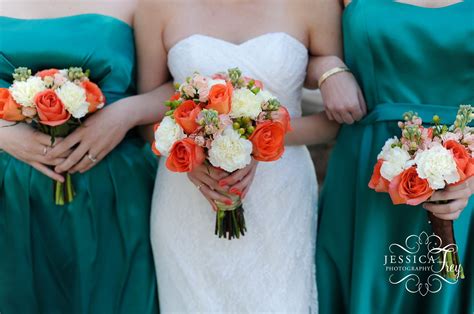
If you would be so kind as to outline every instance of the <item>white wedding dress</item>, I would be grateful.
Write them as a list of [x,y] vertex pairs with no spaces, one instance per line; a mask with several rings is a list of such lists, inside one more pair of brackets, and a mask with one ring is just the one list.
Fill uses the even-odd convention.
[[[317,313],[317,298],[314,261],[315,253],[317,198],[317,184],[314,167],[306,146],[289,146],[280,160],[268,163],[259,163],[253,184],[244,202],[247,231],[244,237],[230,241],[214,235],[215,213],[200,192],[188,179],[186,174],[172,173],[166,167],[162,157],[156,180],[151,219],[151,235],[158,281],[160,306],[162,313],[175,312],[196,312],[245,313],[252,312]],[[288,109],[292,117],[301,117],[301,98],[308,60],[308,52],[303,44],[285,33],[268,33],[238,45],[219,39],[202,35],[193,35],[179,42],[169,51],[168,60],[169,69],[176,82],[182,82],[195,71],[208,76],[238,66],[245,75],[261,80],[267,89],[276,96]]]

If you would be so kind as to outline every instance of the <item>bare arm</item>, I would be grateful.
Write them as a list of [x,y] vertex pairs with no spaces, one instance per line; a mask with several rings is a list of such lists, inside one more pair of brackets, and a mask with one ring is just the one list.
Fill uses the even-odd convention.
[[[137,9],[134,26],[137,44],[139,79],[139,91],[143,94],[135,96],[124,98],[92,115],[84,122],[83,126],[75,131],[59,144],[47,156],[51,158],[59,156],[69,149],[76,147],[66,161],[55,168],[55,172],[85,172],[97,164],[114,148],[122,141],[128,131],[135,127],[154,123],[162,118],[164,109],[163,101],[171,95],[173,90],[171,84],[166,84],[169,78],[166,63],[166,53],[162,45],[161,33],[163,18],[158,17],[160,12],[152,1],[142,1]],[[152,128],[141,127],[140,131],[146,139],[151,140],[153,135]],[[93,156],[96,161],[94,163],[89,156]]]
[[[308,88],[317,88],[317,82],[320,76],[326,71],[334,67],[344,65],[341,59],[342,54],[341,33],[340,27],[341,9],[337,1],[319,0],[310,2],[306,11],[312,13],[307,15],[307,23],[309,30],[309,50],[310,58],[305,85]],[[327,142],[335,138],[339,129],[339,123],[332,121],[326,113],[323,112],[300,118],[293,119],[292,123],[293,131],[288,134],[287,141],[287,145],[307,145],[323,143]]]
[[138,70],[138,82],[140,103],[145,107],[144,114],[136,124],[140,126],[140,132],[143,137],[149,141],[153,140],[153,123],[162,119],[166,110],[163,102],[171,96],[174,90],[169,72],[167,66],[167,52],[164,45],[163,34],[168,9],[165,3],[158,6],[154,1],[143,0],[139,2],[134,21],[135,37],[137,50]]
[[[341,22],[344,5],[340,0],[316,0],[314,9],[308,11],[318,12],[317,17],[313,17],[310,21],[310,53],[311,57],[308,67],[306,83],[306,87],[314,89],[318,87],[318,79],[327,71],[336,67],[345,67],[343,60],[342,37]],[[328,118],[337,122],[351,124],[361,119],[366,113],[366,105],[361,91],[357,82],[352,74],[348,72],[341,72],[328,78],[324,84],[320,87]]]

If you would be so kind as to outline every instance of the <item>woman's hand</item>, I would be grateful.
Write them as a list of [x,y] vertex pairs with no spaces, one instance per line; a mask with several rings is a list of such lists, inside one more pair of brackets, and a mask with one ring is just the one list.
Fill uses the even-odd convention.
[[[470,178],[462,183],[457,185],[447,187],[446,189],[440,191],[436,191],[429,200],[429,201],[422,206],[426,209],[431,212],[437,217],[444,220],[454,220],[458,219],[463,209],[467,206],[469,199],[473,193],[474,181],[474,177]],[[446,204],[435,204],[430,202],[436,202],[437,201],[451,201]]]
[[[39,132],[27,125],[20,123],[20,124],[9,126],[2,125],[0,129],[0,137],[1,149],[17,159],[23,161],[47,176],[57,181],[64,182],[63,176],[52,170],[49,166],[55,166],[64,162],[66,157],[71,153],[67,149],[53,158],[46,156],[48,152],[52,149],[50,136]],[[57,138],[55,140],[55,145],[59,145],[63,139]]]
[[222,202],[231,205],[233,201],[218,192],[228,192],[228,187],[224,187],[219,185],[219,180],[228,176],[228,173],[222,170],[216,168],[210,165],[205,164],[201,164],[192,171],[187,174],[190,180],[209,202],[214,210],[217,211],[217,207],[214,200]]
[[62,155],[67,151],[74,148],[73,152],[69,156],[64,162],[55,167],[55,171],[59,173],[67,172],[72,173],[78,172],[83,173],[87,171],[97,164],[122,141],[128,131],[135,126],[133,119],[134,115],[129,113],[126,107],[116,103],[97,112],[88,118],[81,126],[52,149],[46,156],[53,159]]
[[348,72],[342,72],[331,76],[324,82],[320,88],[327,116],[331,120],[335,120],[339,123],[351,124],[365,116],[367,112],[366,104],[361,90],[357,82],[352,74]]
[[218,201],[230,205],[232,204],[232,200],[220,193],[230,193],[241,196],[241,198],[244,198],[248,191],[253,180],[255,174],[257,162],[252,159],[252,163],[246,167],[231,174],[224,171],[208,165],[201,165],[187,175],[191,181],[201,192],[211,205],[214,210],[217,211],[217,207],[214,201]]

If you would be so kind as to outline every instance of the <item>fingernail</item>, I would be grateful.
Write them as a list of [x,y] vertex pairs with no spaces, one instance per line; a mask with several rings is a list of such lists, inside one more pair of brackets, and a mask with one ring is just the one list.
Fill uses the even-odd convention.
[[226,199],[225,202],[225,204],[229,206],[233,204],[233,201],[229,199]]
[[227,182],[225,180],[221,180],[219,183],[220,186],[223,187],[227,185]]
[[240,196],[242,195],[242,192],[239,190],[235,188],[232,188],[230,191],[230,193]]

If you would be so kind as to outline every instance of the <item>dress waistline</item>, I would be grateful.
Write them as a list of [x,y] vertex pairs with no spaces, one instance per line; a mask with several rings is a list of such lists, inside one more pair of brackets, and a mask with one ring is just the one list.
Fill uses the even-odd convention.
[[367,125],[374,124],[378,122],[391,121],[399,121],[403,120],[403,113],[411,111],[416,112],[423,121],[427,123],[431,122],[434,115],[438,115],[446,123],[454,122],[458,109],[460,104],[455,106],[451,105],[416,104],[414,103],[380,103],[375,106],[368,114],[366,117],[361,120],[358,124]]

